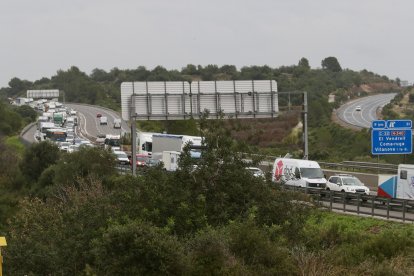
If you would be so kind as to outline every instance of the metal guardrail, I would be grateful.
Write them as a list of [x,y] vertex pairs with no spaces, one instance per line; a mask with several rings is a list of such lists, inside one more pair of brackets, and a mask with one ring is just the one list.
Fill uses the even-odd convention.
[[281,185],[282,188],[292,190],[303,192],[310,195],[321,206],[332,211],[334,210],[353,213],[360,215],[366,215],[374,217],[379,217],[388,219],[393,219],[405,222],[414,222],[414,200],[398,199],[394,199],[368,195],[349,193],[330,191],[321,189],[297,187],[293,186]]
[[340,163],[338,163],[320,162],[322,161],[318,162],[322,168],[329,169],[335,169],[348,170],[356,172],[363,172],[382,173],[397,174],[398,169],[398,165],[392,164],[386,164],[376,163],[364,162],[344,161]]

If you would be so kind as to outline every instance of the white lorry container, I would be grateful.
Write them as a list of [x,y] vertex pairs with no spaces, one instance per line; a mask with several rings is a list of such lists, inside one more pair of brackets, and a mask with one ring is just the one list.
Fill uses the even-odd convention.
[[162,159],[164,166],[165,170],[170,171],[176,171],[178,167],[178,160],[181,153],[177,151],[163,151],[162,155]]
[[382,197],[391,198],[407,199],[414,200],[414,164],[400,164],[398,167],[398,175],[379,175],[379,182],[377,195]]
[[201,146],[202,141],[202,137],[192,136],[181,135],[161,134],[154,134],[152,138],[152,150],[153,154],[160,153],[164,151],[177,151],[181,152],[184,148],[187,143],[190,143],[195,146]]
[[318,163],[315,161],[297,159],[283,158],[277,158],[274,163],[272,173],[272,181],[288,185],[301,187],[318,188],[324,189],[326,186],[326,180],[322,171]]

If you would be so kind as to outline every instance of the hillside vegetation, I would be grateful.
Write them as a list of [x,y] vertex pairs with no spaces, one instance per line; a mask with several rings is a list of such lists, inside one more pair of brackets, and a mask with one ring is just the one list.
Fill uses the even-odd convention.
[[168,173],[159,167],[149,169],[137,177],[116,174],[114,157],[104,149],[86,147],[73,154],[59,153],[55,145],[45,142],[35,144],[25,150],[23,158],[7,162],[13,176],[8,183],[9,193],[1,193],[2,197],[15,195],[18,208],[11,209],[9,205],[0,205],[0,235],[7,238],[8,246],[2,250],[4,257],[4,271],[11,275],[412,275],[414,271],[414,230],[412,226],[378,220],[336,215],[319,210],[307,195],[283,190],[273,184],[269,179],[255,177],[247,171],[239,152],[245,145],[231,138],[226,120],[200,120],[200,131],[210,146],[203,150],[203,157],[196,170],[187,148],[180,161],[180,170]]
[[[352,131],[344,130],[331,122],[331,113],[333,109],[349,99],[360,97],[373,93],[394,92],[399,90],[399,80],[391,80],[384,76],[380,76],[366,70],[356,72],[349,69],[342,69],[339,63],[335,57],[328,57],[321,62],[322,69],[311,69],[307,58],[302,58],[296,65],[273,68],[266,66],[256,66],[244,67],[239,70],[233,65],[225,65],[220,67],[216,65],[198,66],[190,64],[180,70],[168,70],[162,67],[158,66],[151,70],[141,66],[131,70],[122,70],[114,68],[108,72],[101,69],[95,69],[89,75],[81,71],[76,67],[72,67],[67,70],[59,70],[56,75],[32,82],[14,77],[9,83],[9,87],[0,89],[0,97],[14,97],[25,95],[27,89],[58,89],[64,92],[65,101],[72,102],[80,102],[104,106],[120,111],[120,84],[125,81],[176,81],[272,79],[277,81],[279,91],[307,91],[309,104],[310,148],[310,158],[320,160],[332,161],[353,160],[370,160],[370,138],[367,132],[356,133]],[[302,101],[300,96],[291,96],[289,107],[287,96],[280,95],[279,100],[281,113],[279,119],[269,120],[250,120],[228,123],[232,130],[231,134],[234,138],[244,140],[248,146],[253,147],[255,151],[270,155],[283,155],[288,152],[299,158],[303,157],[301,131],[292,133],[292,129],[302,120],[300,112]],[[167,132],[174,134],[184,134],[199,135],[199,127],[196,121],[169,121],[165,122],[141,122],[138,127],[147,131]],[[329,94],[335,94],[335,103],[328,103]]]
[[[203,151],[203,158],[196,169],[187,149],[180,160],[180,169],[175,172],[167,172],[158,167],[150,169],[136,177],[117,174],[114,157],[109,151],[97,148],[84,148],[73,154],[61,153],[53,143],[42,142],[23,149],[16,136],[22,128],[37,117],[33,110],[27,107],[14,108],[0,99],[0,235],[7,238],[8,246],[2,250],[5,275],[414,275],[414,231],[412,226],[358,217],[341,216],[319,210],[311,198],[303,194],[281,190],[268,179],[257,178],[248,173],[238,152],[280,154],[292,152],[299,157],[301,153],[300,99],[292,96],[290,109],[286,98],[280,98],[282,115],[276,120],[209,120],[177,122],[142,122],[142,129],[202,135],[210,146]],[[89,76],[74,66],[66,71],[59,70],[55,76],[32,82],[15,78],[0,93],[2,99],[25,95],[27,89],[59,89],[64,91],[66,101],[96,104],[120,110],[119,86],[122,81],[257,79],[276,79],[280,91],[306,90],[309,95],[309,110],[311,158],[331,160],[355,157],[363,158],[369,150],[369,134],[365,131],[355,132],[344,129],[330,122],[331,110],[347,99],[375,92],[398,91],[398,83],[366,71],[358,72],[342,69],[335,58],[330,57],[322,61],[322,69],[310,69],[306,59],[301,59],[298,65],[273,69],[266,66],[243,67],[239,72],[234,66],[188,66],[178,71],[157,67],[150,71],[142,67],[132,70],[112,69],[109,73],[96,68]],[[335,103],[327,103],[328,96],[331,92],[337,95]],[[261,159],[252,155],[255,163]]]

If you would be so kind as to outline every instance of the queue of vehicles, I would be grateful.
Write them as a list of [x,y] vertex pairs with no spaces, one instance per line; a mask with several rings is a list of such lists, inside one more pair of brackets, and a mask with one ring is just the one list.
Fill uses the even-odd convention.
[[[308,188],[322,189],[347,193],[356,193],[370,195],[370,189],[363,184],[357,177],[347,174],[333,175],[327,179],[316,161],[285,158],[277,158],[274,162],[272,172],[272,181],[286,185]],[[202,138],[195,136],[163,134],[159,133],[137,132],[137,144],[136,167],[141,168],[155,166],[162,162],[165,170],[170,171],[177,170],[179,157],[185,146],[190,143],[192,148],[190,154],[196,158],[200,158],[199,150],[202,144]],[[77,112],[66,108],[58,102],[50,102],[39,100],[34,107],[43,113],[38,119],[37,140],[49,140],[55,142],[62,151],[71,152],[78,150],[80,146],[94,146],[91,142],[76,136],[75,129],[78,121]],[[401,164],[398,168],[398,175],[392,176],[386,175],[379,178],[378,196],[391,198],[414,199],[414,165],[405,165]],[[95,143],[101,144],[106,148],[111,148],[118,161],[119,165],[132,166],[132,158],[119,148],[120,144],[120,135],[99,135]],[[264,177],[263,171],[255,167],[246,167],[247,170],[257,177]],[[108,124],[108,118],[99,113],[96,116],[101,124]],[[112,127],[121,128],[121,119],[114,119]]]

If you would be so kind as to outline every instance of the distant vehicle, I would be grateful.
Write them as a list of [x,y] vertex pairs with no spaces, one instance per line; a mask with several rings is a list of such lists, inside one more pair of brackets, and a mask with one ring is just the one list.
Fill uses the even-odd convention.
[[370,192],[369,188],[364,185],[357,177],[351,175],[345,174],[338,174],[340,175],[335,175],[330,177],[328,181],[326,186],[326,190],[329,190],[342,192],[353,193],[369,195]]
[[69,145],[70,147],[72,144],[68,142],[62,142],[60,143],[59,144],[59,148],[61,151],[68,152]]
[[66,140],[68,142],[73,143],[73,142],[75,138],[73,133],[67,133]]
[[61,112],[57,112],[53,114],[53,120],[55,124],[55,125],[62,126],[64,123],[66,119],[65,113]]
[[356,110],[355,108],[356,111],[361,111],[362,110],[361,106],[356,106]]
[[122,122],[121,119],[114,119],[113,127],[116,129],[122,128],[121,127]]
[[79,145],[69,145],[67,151],[69,153],[71,153],[79,150]]
[[107,125],[108,123],[108,118],[104,116],[103,116],[101,117],[100,118],[100,125]]
[[146,164],[149,167],[154,167],[160,164],[162,162],[160,161],[162,160],[158,159],[149,158]]
[[119,147],[114,146],[116,147],[111,147],[111,151],[113,152],[117,151],[121,151],[121,148]]
[[111,135],[107,134],[104,142],[105,146],[105,148],[112,147],[119,147],[120,145],[120,135]]
[[317,188],[321,188],[321,189],[326,187],[326,180],[322,171],[318,163],[315,161],[297,159],[283,158],[277,158],[274,163],[272,171],[272,181],[283,184],[288,185],[302,187]]
[[96,117],[98,118],[102,117],[102,114],[101,113],[97,113]]
[[97,138],[95,142],[100,144],[104,144],[105,143],[106,135],[104,134],[99,134],[98,133]]
[[66,142],[67,132],[66,134],[66,129],[56,128],[51,128],[46,130],[46,138],[54,142]]
[[260,177],[264,178],[265,176],[263,172],[260,168],[254,167],[246,167],[246,171],[247,169],[252,175],[256,177]]
[[[138,154],[136,156],[136,167],[146,167],[149,160],[150,159],[148,155]],[[131,157],[130,163],[132,166],[132,159]]]
[[114,151],[114,153],[116,157],[119,164],[124,165],[128,165],[129,163],[130,162],[126,153],[122,151]]
[[175,151],[163,151],[162,154],[162,161],[164,165],[164,169],[168,171],[176,171],[178,168],[178,160],[180,156],[181,152]]

